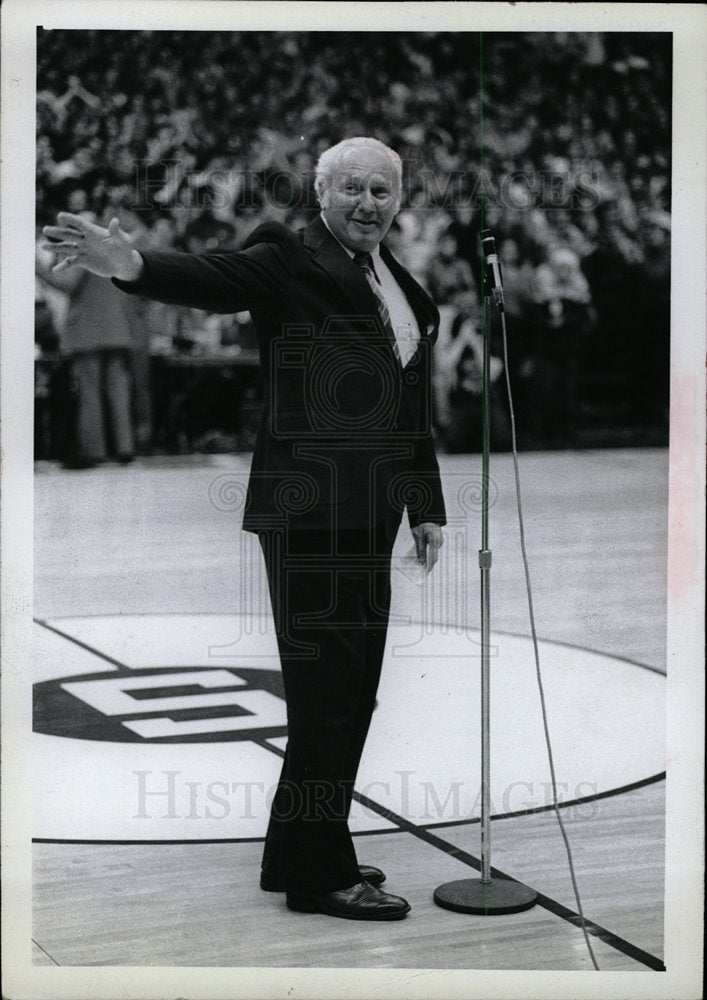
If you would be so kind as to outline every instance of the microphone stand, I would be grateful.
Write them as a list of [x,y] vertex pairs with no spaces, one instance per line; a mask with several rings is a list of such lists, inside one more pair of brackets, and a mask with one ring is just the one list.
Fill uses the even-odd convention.
[[537,893],[525,885],[506,877],[491,878],[490,795],[490,576],[492,553],[489,547],[489,503],[490,405],[490,340],[493,300],[500,314],[504,311],[500,274],[493,238],[489,235],[481,241],[485,256],[484,279],[484,298],[482,320],[483,360],[482,399],[482,511],[481,548],[478,555],[480,571],[481,599],[481,879],[464,879],[445,883],[437,887],[433,894],[434,902],[441,907],[459,912],[486,915],[513,913],[531,908],[537,902]]

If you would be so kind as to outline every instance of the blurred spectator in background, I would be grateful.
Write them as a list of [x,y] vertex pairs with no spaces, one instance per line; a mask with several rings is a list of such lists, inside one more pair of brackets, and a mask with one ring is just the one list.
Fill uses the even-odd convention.
[[559,447],[574,443],[577,401],[576,387],[578,370],[593,317],[589,285],[580,268],[579,258],[573,250],[561,246],[550,250],[547,261],[539,265],[535,272],[534,343],[532,367],[532,393],[535,403],[527,414],[536,440],[546,447]]
[[500,241],[498,253],[501,268],[504,292],[505,311],[510,324],[512,324],[514,336],[519,345],[526,341],[529,316],[535,296],[535,268],[532,262],[533,254],[527,247],[522,254],[517,240],[511,236]]
[[[131,317],[132,341],[128,358],[130,365],[132,384],[132,412],[136,453],[145,454],[150,452],[153,432],[151,362],[151,330],[145,314],[146,300],[136,299],[133,305]],[[112,215],[118,218],[122,229],[130,234],[136,246],[141,246],[150,241],[151,231],[132,206],[133,198],[127,193],[118,188],[111,188],[109,195],[109,200],[104,213],[104,218]]]
[[638,277],[636,298],[638,342],[635,354],[635,368],[630,384],[633,388],[631,403],[631,414],[646,427],[655,428],[666,424],[669,411],[670,367],[670,218],[667,213],[656,210],[644,212],[640,220],[641,239],[644,255]]
[[521,228],[512,235],[501,240],[498,249],[504,292],[505,313],[507,324],[509,374],[517,408],[523,419],[518,426],[518,442],[524,445],[527,439],[527,426],[532,412],[537,403],[533,395],[532,380],[535,369],[534,312],[535,307],[537,250],[529,245]]
[[584,259],[592,249],[592,244],[580,227],[573,222],[571,212],[567,209],[558,209],[551,212],[549,219],[552,233],[551,241],[559,246],[565,246],[574,252],[579,260]]
[[[475,291],[470,289],[456,294],[453,300],[454,314],[450,325],[448,338],[437,356],[444,374],[444,384],[447,391],[444,403],[446,420],[441,430],[442,441],[446,452],[481,452],[483,440],[483,356],[482,315]],[[494,451],[507,450],[510,445],[510,426],[505,403],[505,391],[502,378],[503,366],[497,347],[491,342],[490,349],[489,417],[491,441]]]
[[[75,422],[71,453],[65,456],[65,466],[76,469],[91,469],[111,456],[123,464],[131,462],[136,454],[133,424],[133,389],[131,353],[135,340],[136,325],[134,307],[116,287],[85,271],[54,272],[52,255],[37,251],[36,270],[43,281],[66,293],[69,299],[65,323],[61,338],[61,350],[70,360],[70,377],[76,400]],[[115,213],[112,205],[103,218],[106,224]],[[85,211],[85,217],[95,221],[96,215]]]
[[37,355],[45,354],[49,355],[57,352],[59,348],[59,336],[53,308],[50,302],[50,294],[47,282],[38,277],[35,286],[34,337]]
[[457,237],[448,229],[440,234],[434,251],[429,260],[424,282],[440,313],[440,322],[438,336],[434,349],[433,386],[435,405],[435,424],[441,436],[445,437],[453,418],[450,407],[450,394],[456,378],[456,363],[451,360],[452,325],[461,312],[468,315],[476,310],[476,293],[470,266],[458,253]]
[[[153,355],[169,354],[174,348],[174,341],[177,334],[178,311],[174,307],[139,297],[134,297],[140,327],[148,344],[148,354]],[[171,215],[165,213],[157,216],[150,227],[144,230],[136,241],[136,248],[140,250],[162,250],[173,249],[176,244],[176,225]]]
[[459,255],[469,266],[477,293],[480,298],[482,292],[480,278],[482,271],[482,261],[480,249],[480,237],[479,218],[475,216],[470,193],[465,193],[451,208],[451,217],[448,230],[456,239]]
[[59,367],[58,359],[59,339],[57,324],[51,302],[50,287],[38,277],[35,284],[34,330],[35,352],[34,381],[34,453],[36,458],[47,459],[52,457],[57,438],[58,425],[53,420],[53,411],[54,387],[57,382]]
[[607,381],[613,380],[623,398],[624,419],[628,419],[629,411],[635,408],[632,404],[633,389],[637,356],[642,348],[640,329],[639,300],[640,273],[643,263],[643,253],[638,243],[626,230],[622,223],[617,204],[614,200],[609,200],[596,207],[597,231],[594,247],[582,262],[582,270],[587,279],[597,320],[594,348],[596,366]]
[[550,249],[547,262],[539,265],[535,274],[535,297],[537,302],[549,304],[550,312],[554,315],[559,316],[564,303],[587,306],[591,298],[588,283],[580,268],[579,256],[569,247],[558,246]]
[[428,265],[426,279],[428,289],[438,307],[452,302],[457,293],[474,289],[474,282],[470,265],[459,254],[456,235],[447,228],[439,236]]
[[418,190],[411,194],[409,205],[401,210],[395,221],[395,227],[392,235],[396,253],[404,264],[423,285],[435,251],[439,234],[448,227],[448,219],[447,214],[428,203],[425,190]]

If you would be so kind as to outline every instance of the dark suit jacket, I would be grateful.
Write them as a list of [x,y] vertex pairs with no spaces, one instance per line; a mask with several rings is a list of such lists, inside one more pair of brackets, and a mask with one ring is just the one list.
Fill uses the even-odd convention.
[[115,282],[119,287],[161,301],[226,313],[249,310],[258,334],[263,385],[263,410],[252,463],[243,528],[254,531],[286,526],[305,528],[361,527],[383,521],[396,528],[406,505],[412,526],[424,521],[445,524],[444,503],[432,438],[431,353],[439,319],[436,307],[410,274],[382,247],[383,258],[406,295],[417,318],[422,335],[416,353],[402,370],[379,320],[375,297],[362,273],[319,218],[297,233],[275,222],[262,225],[249,237],[241,251],[198,255],[169,252],[144,252],[144,271],[138,283]]

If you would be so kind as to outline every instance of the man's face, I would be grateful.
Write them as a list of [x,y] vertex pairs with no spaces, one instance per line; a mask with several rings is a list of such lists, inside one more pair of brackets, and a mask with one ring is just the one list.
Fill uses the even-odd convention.
[[350,250],[369,252],[377,247],[388,231],[400,205],[400,188],[394,168],[386,154],[377,150],[354,148],[344,152],[336,163],[330,183],[322,196],[322,212],[333,234]]

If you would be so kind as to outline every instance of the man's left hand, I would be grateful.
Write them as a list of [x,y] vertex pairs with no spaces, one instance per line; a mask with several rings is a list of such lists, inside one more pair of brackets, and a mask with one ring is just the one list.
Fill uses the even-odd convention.
[[437,562],[439,550],[444,541],[441,527],[434,523],[423,522],[412,529],[416,548],[417,559],[425,567],[425,572],[429,573]]

